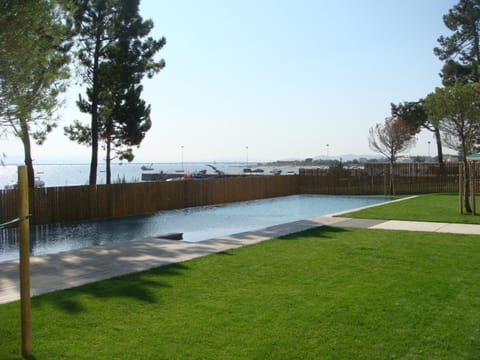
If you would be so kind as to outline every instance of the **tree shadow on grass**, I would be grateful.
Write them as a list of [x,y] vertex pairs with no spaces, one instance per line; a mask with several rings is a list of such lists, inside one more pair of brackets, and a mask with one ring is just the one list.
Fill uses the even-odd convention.
[[346,228],[329,226],[325,226],[321,226],[299,232],[287,235],[279,238],[279,240],[291,240],[289,241],[304,239],[304,238],[315,239],[328,239],[335,238],[336,234],[352,231]]
[[41,307],[47,303],[66,313],[73,314],[77,314],[88,310],[85,306],[84,296],[102,299],[129,299],[147,303],[157,303],[160,301],[158,288],[169,288],[167,281],[161,280],[174,276],[180,276],[189,267],[181,263],[175,263],[136,273],[128,274],[83,285],[76,287],[50,293],[32,298],[32,307]]
[[234,254],[232,252],[228,251],[220,251],[222,252],[218,252],[211,255],[229,256],[234,256]]
[[[223,256],[232,256],[236,253],[223,249],[219,252],[222,247],[233,248],[258,242],[268,238],[280,238],[284,240],[297,240],[303,238],[321,239],[334,238],[336,233],[349,231],[341,227],[322,226],[318,222],[305,220],[298,222],[271,227],[259,231],[242,233],[228,238],[202,242],[201,244],[182,244],[166,240],[147,240],[120,244],[109,247],[86,248],[64,253],[54,254],[33,258],[31,262],[31,276],[32,294],[44,293],[50,291],[46,296],[34,297],[32,304],[39,306],[50,303],[65,312],[75,314],[86,311],[84,297],[129,299],[147,303],[159,302],[161,293],[157,289],[169,286],[168,277],[182,275],[188,267],[183,260],[214,253]],[[13,262],[2,268],[2,275],[8,273],[8,279],[13,284],[18,278],[18,267]],[[281,236],[296,230],[299,231],[291,235]],[[58,289],[70,289],[57,292],[52,292]]]

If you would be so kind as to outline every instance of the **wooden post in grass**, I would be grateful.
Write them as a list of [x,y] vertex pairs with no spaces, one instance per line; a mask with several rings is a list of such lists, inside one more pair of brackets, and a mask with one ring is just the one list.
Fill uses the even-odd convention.
[[18,173],[19,208],[19,218],[23,218],[19,225],[20,247],[20,290],[21,312],[21,330],[22,352],[22,357],[27,357],[32,355],[31,328],[31,314],[30,291],[30,267],[29,220],[28,179],[26,166],[18,166]]
[[474,161],[470,161],[469,165],[470,167],[469,171],[470,175],[470,185],[471,201],[472,211],[472,215],[476,215],[475,188],[476,177],[475,174],[475,163]]
[[460,214],[463,214],[463,164],[459,164],[459,208]]

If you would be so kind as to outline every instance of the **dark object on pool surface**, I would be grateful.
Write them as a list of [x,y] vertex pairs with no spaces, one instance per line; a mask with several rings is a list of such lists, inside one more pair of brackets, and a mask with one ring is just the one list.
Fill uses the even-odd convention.
[[162,239],[177,240],[182,240],[183,238],[183,233],[169,233],[167,234],[163,234],[156,237]]

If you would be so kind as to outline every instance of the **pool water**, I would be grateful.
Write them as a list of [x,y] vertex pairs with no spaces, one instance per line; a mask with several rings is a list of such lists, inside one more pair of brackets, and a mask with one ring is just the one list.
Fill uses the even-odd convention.
[[[246,231],[256,230],[275,225],[358,208],[392,200],[390,198],[317,195],[294,195],[285,197],[273,198],[259,200],[158,212],[150,215],[72,224],[62,224],[31,227],[31,255],[38,255],[52,253],[86,247],[103,245],[155,236],[170,233],[184,233],[183,241],[196,242]],[[9,230],[0,232],[0,262],[18,258],[18,235],[16,231]]]

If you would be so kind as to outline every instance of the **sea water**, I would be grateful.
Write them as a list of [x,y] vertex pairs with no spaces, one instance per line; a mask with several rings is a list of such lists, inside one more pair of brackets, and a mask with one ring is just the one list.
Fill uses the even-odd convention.
[[[212,165],[220,171],[229,174],[241,174],[247,165],[244,163],[221,163],[195,162],[193,163],[156,163],[152,164],[153,170],[145,171],[141,169],[142,165],[151,165],[140,163],[127,163],[123,164],[117,163],[112,164],[111,168],[112,174],[112,182],[140,182],[142,177],[142,173],[158,173],[162,171],[165,173],[194,173],[204,170],[209,174],[213,174],[216,172],[208,165]],[[48,186],[46,187],[88,185],[90,165],[86,164],[53,164],[49,165],[34,165],[35,175]],[[17,166],[11,165],[0,166],[0,188],[17,183]],[[97,184],[103,184],[106,182],[106,175],[103,163],[98,165]],[[251,164],[247,166],[255,169],[260,168],[268,173],[274,169],[272,167],[264,166],[257,166]],[[291,172],[298,173],[298,167],[280,167],[283,173]]]

